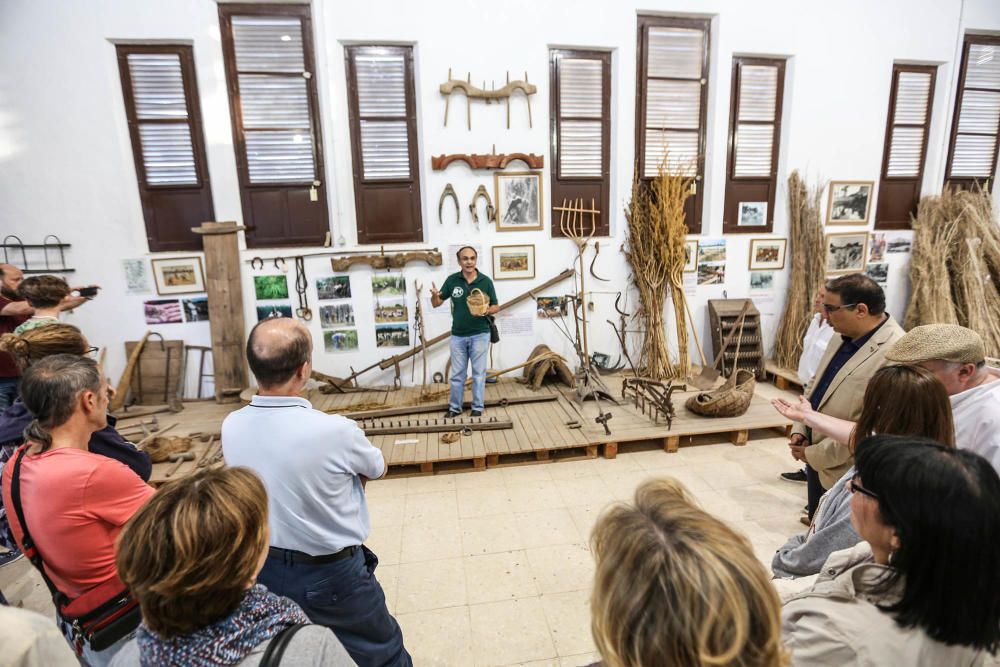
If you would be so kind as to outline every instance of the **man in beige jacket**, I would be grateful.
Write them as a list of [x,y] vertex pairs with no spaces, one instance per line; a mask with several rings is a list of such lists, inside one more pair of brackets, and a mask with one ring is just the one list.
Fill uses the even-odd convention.
[[[824,414],[856,422],[861,414],[863,396],[869,380],[876,370],[885,364],[885,354],[890,345],[903,336],[904,332],[890,315],[886,314],[884,292],[873,280],[862,274],[850,274],[833,279],[827,284],[823,305],[830,323],[837,335],[829,343],[815,375],[806,388],[805,394],[814,409]],[[808,515],[811,520],[820,498],[852,465],[853,457],[846,444],[838,442],[822,433],[797,424],[793,429],[789,444],[793,458],[807,463],[808,501]]]

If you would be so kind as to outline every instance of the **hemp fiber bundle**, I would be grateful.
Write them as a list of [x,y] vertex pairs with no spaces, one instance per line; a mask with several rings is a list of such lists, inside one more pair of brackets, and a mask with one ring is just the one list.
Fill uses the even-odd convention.
[[[685,175],[682,167],[668,167],[665,157],[658,167],[657,175],[647,187],[640,184],[637,173],[633,180],[632,198],[625,210],[627,225],[627,240],[625,255],[632,271],[632,281],[639,293],[641,326],[644,337],[639,365],[644,376],[656,379],[684,378],[690,374],[690,360],[688,354],[688,336],[684,305],[683,278],[687,229],[685,222],[684,204],[691,193],[693,178]],[[664,308],[668,291],[672,296],[678,345],[677,364],[671,363],[665,329]]]
[[826,248],[821,213],[821,196],[825,185],[817,184],[809,188],[795,169],[788,178],[790,233],[788,254],[791,258],[791,273],[788,285],[785,309],[776,337],[774,357],[779,367],[793,369],[797,368],[802,351],[802,342],[813,314],[813,298],[825,279]]

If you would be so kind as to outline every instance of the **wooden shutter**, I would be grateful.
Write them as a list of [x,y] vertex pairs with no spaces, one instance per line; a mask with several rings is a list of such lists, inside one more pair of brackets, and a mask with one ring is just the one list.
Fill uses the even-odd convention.
[[118,45],[116,49],[142,208],[150,251],[201,250],[201,238],[190,230],[206,221],[215,220],[206,159],[191,46],[141,45]]
[[915,214],[919,200],[924,169],[937,66],[897,65],[893,69],[882,166],[874,226],[878,229],[910,229],[911,214]]
[[998,142],[1000,134],[1000,36],[966,35],[965,40],[951,135],[945,181],[946,185],[970,190],[978,184],[988,190],[996,173]]
[[323,179],[322,145],[319,121],[309,5],[219,4],[219,13],[241,193],[241,199],[248,247],[322,244],[329,229],[326,190]]
[[423,241],[412,51],[409,46],[358,45],[345,47],[348,88],[358,239],[359,244]]
[[[551,200],[553,206],[561,206],[563,200],[582,199],[587,209],[593,201],[600,213],[596,217],[596,236],[608,236],[610,232],[610,84],[611,56],[609,52],[559,49],[550,49],[550,132],[552,163],[551,174]],[[551,237],[562,237],[557,212],[552,215]]]
[[[723,214],[723,232],[728,233],[759,233],[772,231],[777,177],[785,68],[784,59],[737,57],[733,59],[732,92],[728,141],[727,180]],[[741,225],[741,203],[755,203],[766,202],[766,216],[760,217],[760,224]]]
[[685,209],[687,226],[694,233],[700,233],[704,194],[704,166],[709,68],[710,20],[639,16],[637,45],[636,160],[641,178],[647,181],[656,175],[659,163],[667,156],[668,165],[683,168],[695,178],[694,195],[688,199]]

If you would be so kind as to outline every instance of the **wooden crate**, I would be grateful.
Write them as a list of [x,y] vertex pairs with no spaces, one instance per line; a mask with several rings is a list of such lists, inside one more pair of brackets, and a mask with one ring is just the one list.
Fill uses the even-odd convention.
[[719,367],[720,372],[727,376],[732,372],[739,348],[738,367],[753,372],[758,381],[765,379],[765,370],[760,313],[750,299],[710,299],[708,303],[713,350],[713,355],[717,356],[725,339],[735,328],[745,302],[750,304],[744,320],[742,338],[737,333],[726,349]]

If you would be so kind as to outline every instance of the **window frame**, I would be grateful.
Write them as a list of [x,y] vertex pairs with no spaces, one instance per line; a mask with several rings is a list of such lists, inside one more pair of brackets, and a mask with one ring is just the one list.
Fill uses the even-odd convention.
[[[230,111],[241,203],[244,219],[246,244],[248,248],[314,245],[323,245],[330,230],[327,192],[330,181],[326,176],[318,93],[316,58],[311,17],[311,4],[265,4],[220,2],[218,6],[223,62],[226,74],[226,87]],[[254,183],[250,181],[243,113],[239,88],[239,74],[254,74],[254,70],[241,72],[237,68],[232,20],[233,16],[289,16],[301,19],[303,63],[310,75],[306,80],[306,86],[312,137],[314,176],[313,184],[317,191],[317,205],[321,207],[322,229],[306,230],[299,234],[280,237],[258,238],[251,195],[254,191],[283,190],[287,198],[290,189],[307,187],[304,183],[296,181]],[[260,72],[271,76],[275,72]]]
[[[599,212],[595,237],[607,237],[611,235],[610,187],[611,183],[610,166],[611,138],[611,51],[595,49],[549,48],[550,98],[550,151],[552,163],[550,177],[550,198],[553,206],[560,205],[562,197],[558,194],[566,188],[591,186],[600,182],[600,193],[596,200],[596,206]],[[560,177],[560,140],[561,124],[563,120],[595,121],[593,117],[562,117],[561,111],[559,62],[564,59],[599,60],[602,68],[601,131],[601,176],[584,176]],[[552,238],[564,238],[553,215],[549,230]],[[584,201],[585,208],[589,207],[589,202]]]
[[635,143],[634,162],[641,185],[648,186],[652,178],[645,177],[646,124],[648,65],[648,29],[652,27],[674,27],[703,30],[704,34],[702,61],[702,92],[700,99],[698,141],[698,155],[695,182],[696,192],[685,207],[686,214],[685,222],[691,234],[701,234],[704,228],[703,219],[705,192],[705,167],[707,147],[707,122],[709,89],[711,81],[711,69],[710,64],[712,32],[711,27],[712,18],[696,18],[639,14],[637,18],[637,64]]
[[[934,65],[914,65],[894,63],[893,66],[883,148],[883,156],[880,173],[878,195],[875,208],[873,228],[877,230],[902,230],[911,229],[910,219],[903,221],[880,221],[883,197],[890,197],[888,185],[915,181],[916,188],[911,213],[916,214],[926,168],[926,161],[930,130],[933,115],[934,97],[936,89],[936,78],[938,67]],[[904,72],[930,74],[930,82],[925,120],[923,126],[903,123],[898,124],[894,123],[900,76]],[[917,176],[887,176],[893,130],[897,127],[923,127],[924,132]]]
[[[373,42],[344,45],[344,50],[347,84],[347,95],[356,215],[357,242],[361,245],[370,244],[424,242],[419,155],[415,85],[414,45],[389,44]],[[372,117],[381,120],[405,120],[408,134],[408,155],[410,179],[365,179],[361,139],[361,118],[355,62],[355,54],[366,49],[379,49],[389,53],[395,52],[403,57],[405,86],[406,117]],[[403,233],[394,234],[370,230],[364,227],[366,213],[363,190],[372,190],[401,188],[406,186],[410,189],[410,204],[413,217],[410,229]]]
[[[215,217],[207,160],[193,52],[193,47],[188,44],[116,44],[115,47],[123,98],[147,240],[150,252],[202,250],[201,238],[189,229],[205,220],[194,220],[180,223],[189,239],[178,242],[162,241],[159,237],[151,195],[155,193],[190,193],[199,192],[207,208],[209,221]],[[132,78],[128,60],[129,54],[175,54],[179,58],[187,115],[187,119],[149,119],[140,121],[137,114]],[[147,175],[139,129],[140,122],[158,124],[187,124],[190,132],[196,179],[196,184],[174,185],[151,184],[147,182]]]
[[[783,58],[759,56],[734,56],[733,58],[727,154],[726,187],[724,198],[723,223],[723,234],[748,234],[773,233],[773,226],[776,195],[782,121],[784,109],[783,100],[787,60]],[[740,86],[743,66],[758,66],[775,67],[777,71],[776,101],[773,121],[738,121],[738,115],[741,101]],[[774,124],[771,148],[771,168],[768,176],[736,176],[736,133],[738,124],[765,125]],[[761,226],[747,227],[739,227],[739,200],[730,188],[735,184],[751,184],[766,185],[768,189],[767,201],[768,205],[766,224]]]
[[[966,88],[967,67],[969,52],[972,45],[979,44],[995,45],[1000,51],[1000,35],[987,35],[966,33],[963,40],[963,45],[959,67],[959,75],[956,92],[955,103],[949,137],[949,144],[945,168],[944,187],[954,187],[962,189],[974,189],[977,179],[970,177],[952,177],[951,173],[957,139],[960,116],[964,95]],[[992,155],[992,167],[985,183],[988,192],[995,183],[997,171],[998,157],[998,146],[1000,146],[1000,127],[995,137]],[[997,92],[990,89],[977,89],[972,90],[988,90],[992,92]]]

